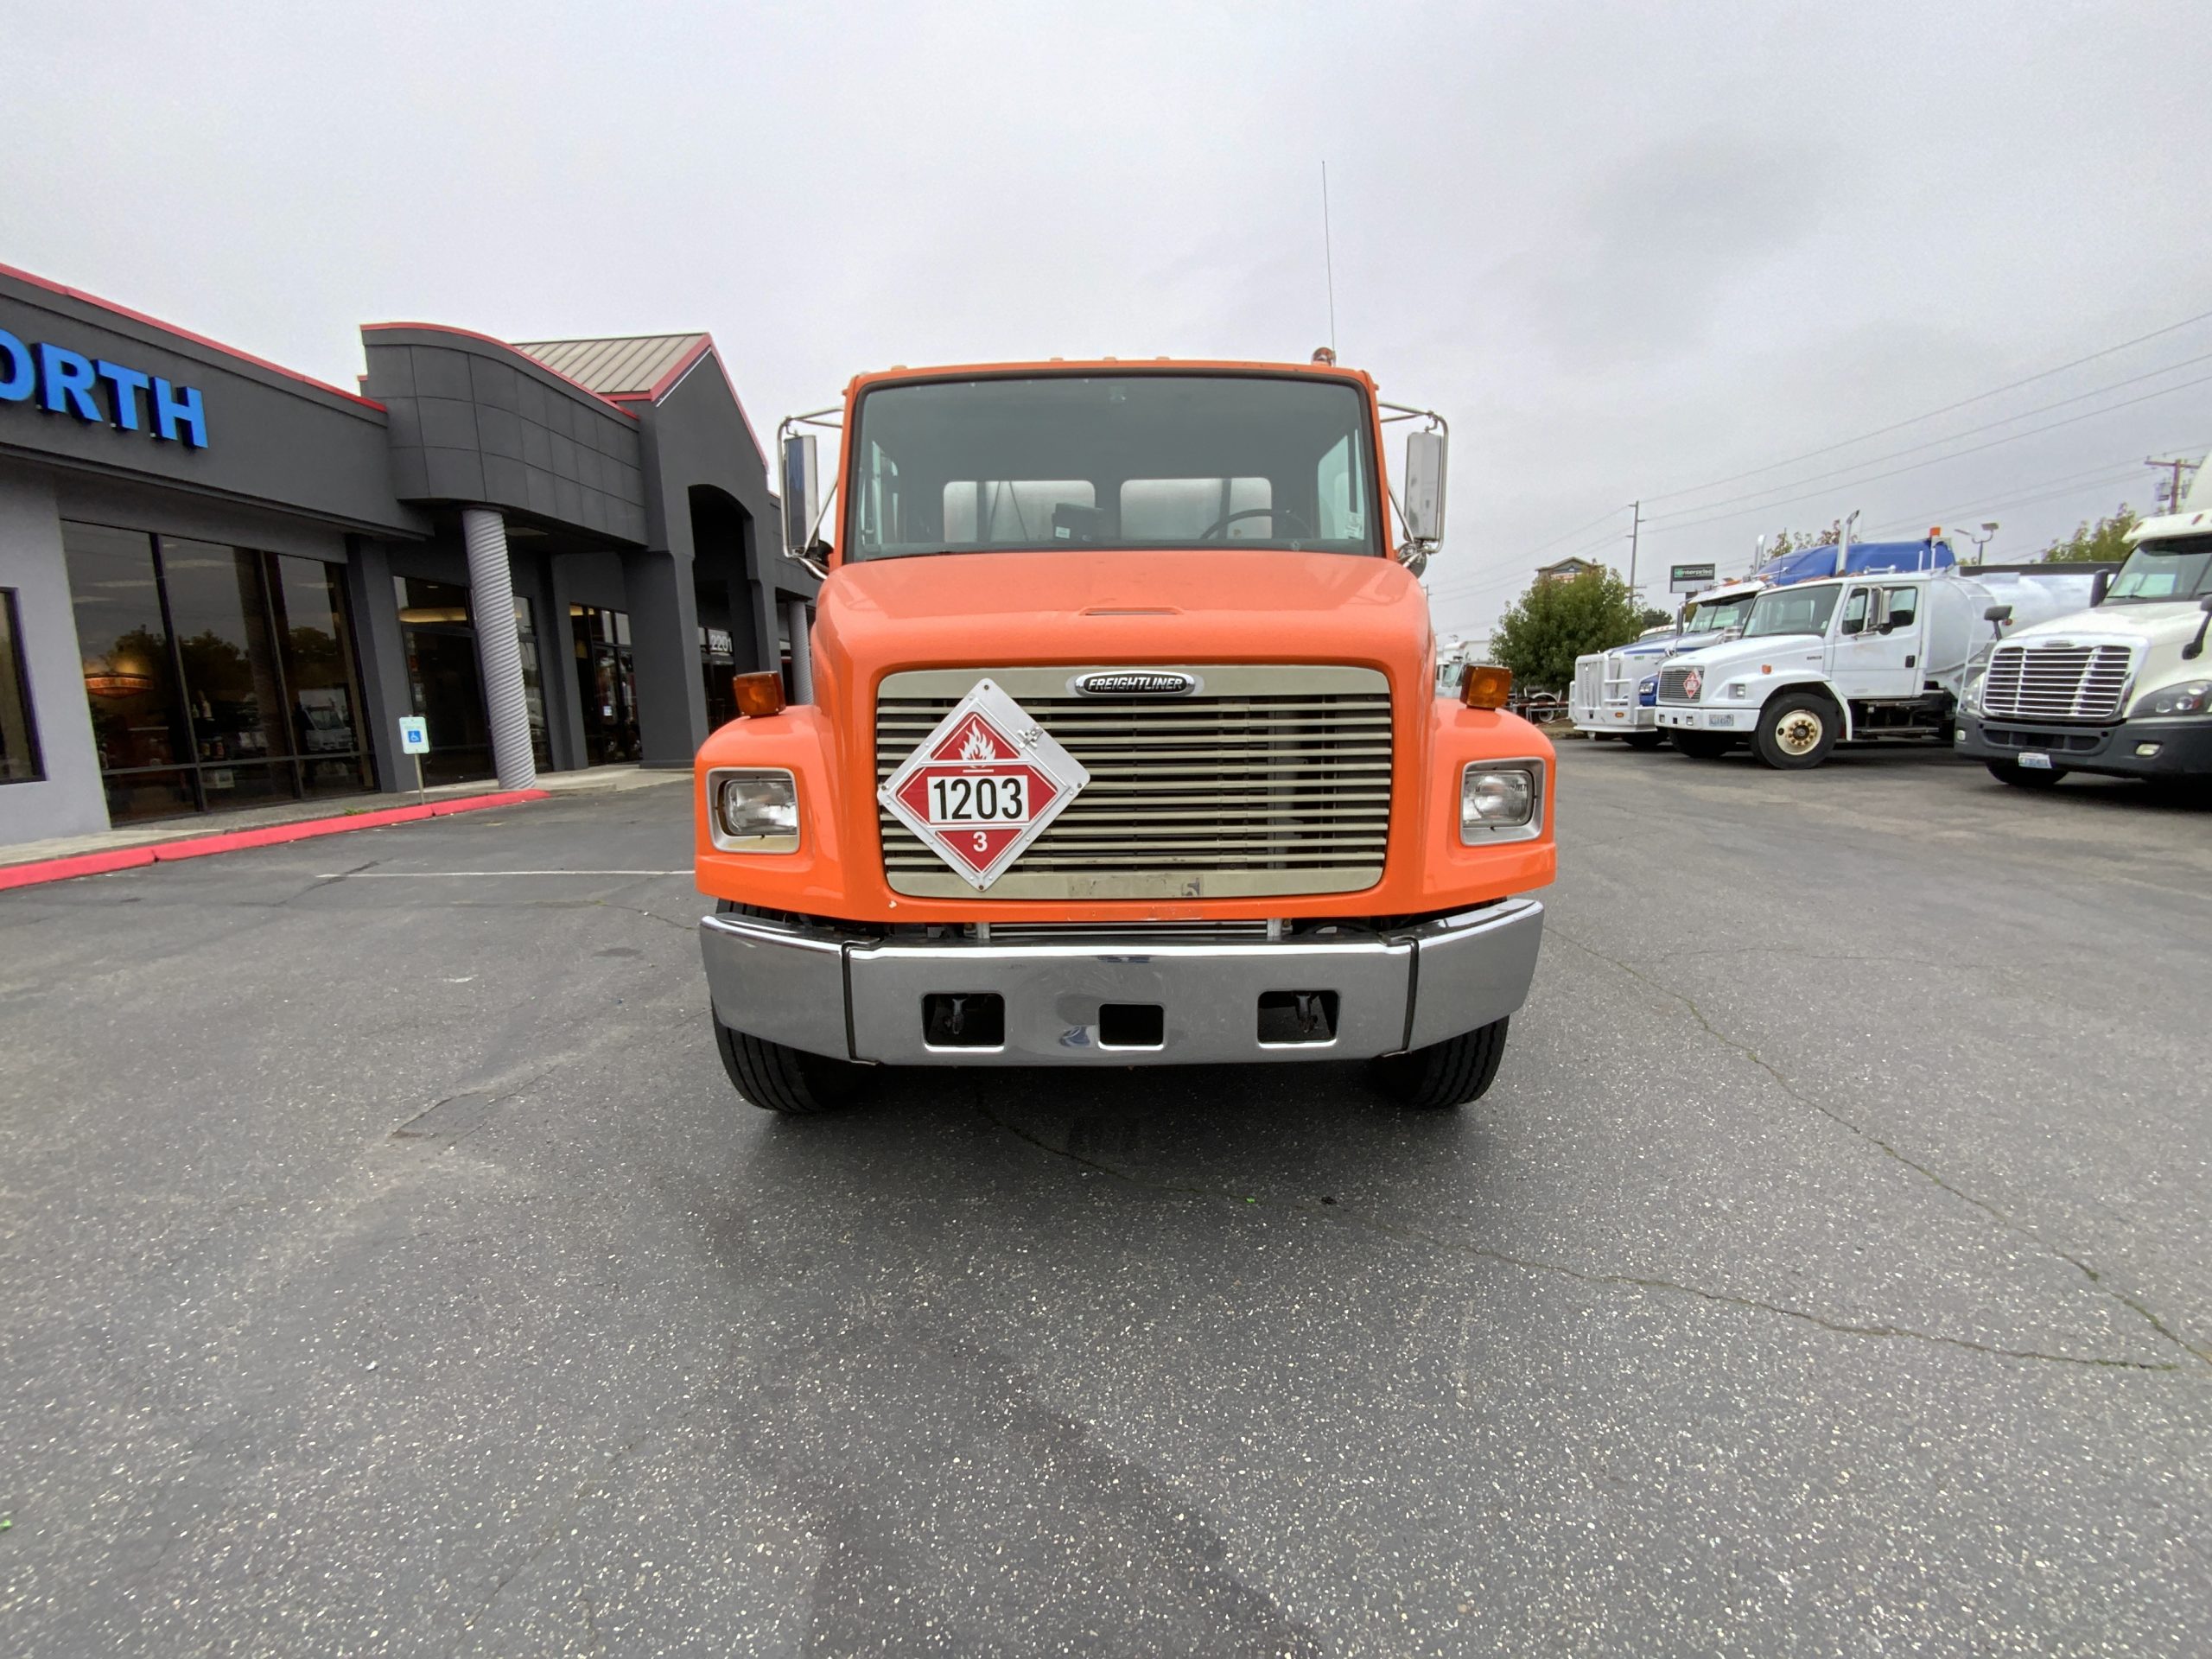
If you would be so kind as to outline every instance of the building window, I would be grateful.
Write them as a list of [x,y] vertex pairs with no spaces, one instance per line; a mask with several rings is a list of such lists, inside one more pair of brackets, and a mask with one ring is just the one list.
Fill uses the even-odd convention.
[[334,569],[322,562],[177,537],[65,522],[64,541],[91,717],[113,822],[363,791],[372,784],[359,728],[359,695],[341,588]]
[[15,589],[0,589],[0,784],[42,780],[43,776],[28,687],[22,660],[20,626]]

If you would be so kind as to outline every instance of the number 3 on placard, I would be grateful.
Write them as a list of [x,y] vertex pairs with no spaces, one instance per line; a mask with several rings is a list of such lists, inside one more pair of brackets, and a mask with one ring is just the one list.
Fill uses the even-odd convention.
[[983,832],[975,832],[974,836],[974,849],[978,854],[988,851],[988,837]]

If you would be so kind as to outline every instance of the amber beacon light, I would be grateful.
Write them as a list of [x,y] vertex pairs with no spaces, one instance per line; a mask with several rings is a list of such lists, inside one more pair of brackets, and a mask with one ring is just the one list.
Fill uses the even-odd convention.
[[781,675],[772,671],[733,676],[732,683],[733,693],[738,712],[742,715],[757,717],[779,714],[786,705]]
[[1496,665],[1469,665],[1466,671],[1463,686],[1463,699],[1467,707],[1480,709],[1499,709],[1505,707],[1513,683],[1510,670]]

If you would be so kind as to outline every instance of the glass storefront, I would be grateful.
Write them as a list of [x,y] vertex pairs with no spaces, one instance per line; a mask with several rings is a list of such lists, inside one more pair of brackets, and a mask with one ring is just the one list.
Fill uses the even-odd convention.
[[318,560],[66,521],[63,537],[88,703],[112,822],[361,792],[374,786],[364,740],[352,636],[338,569]]
[[575,605],[569,607],[585,744],[585,765],[639,761],[642,750],[636,699],[633,652],[627,613]]
[[[476,780],[496,775],[478,654],[470,591],[463,586],[396,575],[394,583],[409,673],[413,712],[425,719],[431,748],[421,758],[424,782],[435,784]],[[527,598],[518,596],[513,602],[534,753],[538,767],[551,769],[533,610]]]
[[0,784],[40,781],[43,776],[20,649],[20,627],[15,589],[0,589]]

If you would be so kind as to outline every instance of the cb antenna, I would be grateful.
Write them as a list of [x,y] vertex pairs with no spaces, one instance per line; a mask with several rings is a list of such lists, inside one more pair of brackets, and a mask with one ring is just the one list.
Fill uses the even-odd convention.
[[1324,158],[1321,162],[1321,192],[1324,213],[1325,270],[1326,278],[1330,348],[1333,361],[1337,346],[1337,334],[1334,310],[1332,246],[1331,234],[1326,162]]

